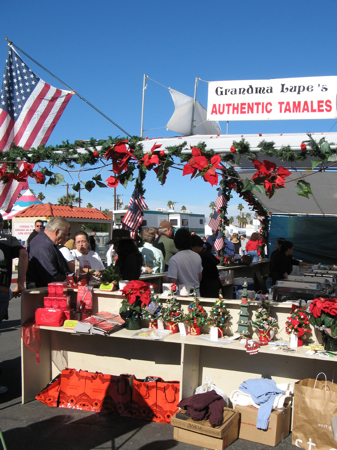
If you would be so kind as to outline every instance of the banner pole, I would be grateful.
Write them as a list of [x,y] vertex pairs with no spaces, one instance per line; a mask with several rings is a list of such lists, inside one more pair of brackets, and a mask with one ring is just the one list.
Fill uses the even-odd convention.
[[141,123],[140,137],[143,137],[143,130],[144,112],[145,98],[146,82],[146,78],[148,78],[149,77],[145,74],[144,73],[143,82],[142,100]]
[[26,56],[32,61],[56,79],[62,84],[72,91],[82,100],[95,110],[124,133],[128,136],[131,137],[131,135],[124,130],[113,121],[107,116],[78,93],[52,73],[50,71],[40,64],[12,42],[6,37],[5,36],[5,40],[8,41],[8,45],[9,45],[16,48],[17,49]]
[[197,93],[197,89],[199,78],[196,78],[195,81],[194,94],[193,103],[192,112],[191,129],[191,135],[193,135],[193,127],[194,119],[195,105]]

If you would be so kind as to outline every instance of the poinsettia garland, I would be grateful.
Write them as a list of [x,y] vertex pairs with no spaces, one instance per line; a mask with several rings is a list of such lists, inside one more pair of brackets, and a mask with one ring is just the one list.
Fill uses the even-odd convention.
[[290,315],[285,323],[286,327],[284,328],[287,334],[295,333],[299,338],[303,338],[305,334],[311,335],[312,331],[310,327],[309,318],[305,308],[301,307],[301,308],[293,304],[292,310]]

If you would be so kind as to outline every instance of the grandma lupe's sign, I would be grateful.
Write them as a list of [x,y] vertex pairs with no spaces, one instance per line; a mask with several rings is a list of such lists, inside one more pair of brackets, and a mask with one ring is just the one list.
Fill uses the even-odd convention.
[[323,119],[333,119],[337,117],[337,76],[323,77],[290,78],[282,79],[225,81],[210,82],[208,88],[207,120],[230,121],[269,120]]

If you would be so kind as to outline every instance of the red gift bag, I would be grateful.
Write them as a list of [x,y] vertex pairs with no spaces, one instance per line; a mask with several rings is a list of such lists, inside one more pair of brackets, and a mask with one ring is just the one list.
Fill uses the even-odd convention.
[[51,407],[58,407],[59,396],[60,388],[60,380],[61,374],[58,374],[53,380],[48,383],[48,384],[35,398],[41,402]]
[[151,421],[156,418],[157,402],[156,393],[157,389],[156,385],[157,383],[153,377],[153,381],[146,381],[152,378],[150,376],[144,380],[139,380],[133,375],[132,382],[132,417],[140,419],[151,420]]
[[111,376],[109,385],[106,392],[106,395],[103,402],[102,409],[105,412],[118,415],[132,417],[132,398],[130,382],[130,375],[123,374],[119,376]]
[[171,423],[171,417],[178,411],[178,407],[180,392],[180,385],[179,381],[174,381],[166,382],[160,379],[157,382],[157,404],[156,419],[155,421],[163,423]]
[[110,382],[111,376],[100,373],[91,373],[86,371],[71,369],[66,369],[61,372],[59,407],[63,408],[85,410],[87,411],[98,412],[103,408],[103,402],[107,392]]

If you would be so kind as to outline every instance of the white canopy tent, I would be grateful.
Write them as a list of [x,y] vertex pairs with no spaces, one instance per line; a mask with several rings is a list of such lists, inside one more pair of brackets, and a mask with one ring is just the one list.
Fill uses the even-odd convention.
[[[311,158],[298,162],[281,161],[274,157],[261,154],[257,156],[260,161],[264,159],[275,162],[277,166],[283,166],[294,172],[287,178],[285,188],[276,190],[275,195],[270,199],[265,195],[253,190],[253,194],[258,198],[268,211],[274,214],[337,216],[337,174],[334,169],[320,172],[316,171],[312,172]],[[283,146],[290,146],[292,150],[300,152],[300,144],[309,139],[306,133],[294,133],[292,134],[237,135],[199,135],[169,138],[155,139],[142,141],[144,152],[150,152],[154,143],[161,144],[163,149],[172,146],[180,145],[186,141],[184,152],[191,153],[191,147],[196,146],[201,142],[205,142],[208,149],[212,149],[217,153],[229,153],[234,141],[238,142],[244,138],[250,145],[250,149],[258,154],[260,150],[257,146],[261,141],[274,142],[274,148],[279,149]],[[240,161],[240,165],[237,169],[242,179],[251,178],[255,172],[254,165],[243,156]],[[296,189],[296,182],[302,176],[310,184],[313,194],[306,198],[297,194]],[[331,145],[331,149],[336,149],[337,133],[310,133],[317,142],[324,137]]]

